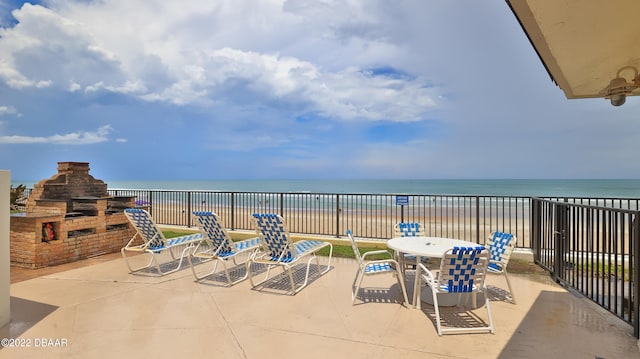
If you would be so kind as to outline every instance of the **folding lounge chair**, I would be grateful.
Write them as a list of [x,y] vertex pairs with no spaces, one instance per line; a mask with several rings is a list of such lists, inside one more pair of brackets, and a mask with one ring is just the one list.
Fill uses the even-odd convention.
[[[419,265],[420,275],[420,280],[425,282],[431,289],[433,298],[438,335],[449,333],[487,331],[494,333],[493,324],[485,281],[490,252],[481,246],[476,247],[455,247],[446,251],[441,262],[440,271],[435,275],[422,264]],[[458,306],[461,306],[462,294],[466,294],[467,301],[469,295],[473,295],[473,303],[475,308],[476,300],[475,294],[482,293],[485,300],[484,305],[487,311],[489,324],[484,326],[474,326],[463,320],[461,321],[464,325],[460,327],[443,328],[442,326],[438,301],[438,294],[445,293],[458,293]]]
[[498,274],[504,274],[513,304],[516,304],[515,296],[511,286],[507,272],[507,268],[510,257],[515,247],[516,241],[516,237],[511,234],[497,231],[492,234],[489,240],[488,244],[491,255],[488,269],[489,273]]
[[[331,259],[333,247],[331,243],[315,240],[302,240],[294,243],[291,239],[290,235],[281,216],[274,214],[259,214],[255,213],[253,217],[260,240],[261,244],[261,251],[257,252],[251,259],[251,263],[259,263],[267,265],[266,277],[258,283],[254,283],[250,266],[248,268],[250,281],[254,288],[259,285],[267,281],[270,277],[270,271],[273,266],[281,266],[283,270],[288,272],[292,293],[295,294],[305,287],[308,283],[311,261],[315,258],[320,273],[320,264],[316,254],[317,251],[326,247],[330,247],[329,257],[326,269],[319,274],[325,274],[330,268]],[[308,256],[310,256],[307,262],[305,278],[304,283],[296,288],[293,275],[292,269],[299,261]]]
[[373,260],[369,261],[366,260],[367,256],[379,254],[386,254],[391,256],[390,252],[386,250],[369,251],[361,255],[358,248],[356,241],[353,237],[351,230],[347,230],[347,235],[351,240],[354,253],[358,261],[359,267],[352,285],[352,304],[354,304],[362,282],[365,276],[374,275],[385,274],[389,273],[394,275],[397,279],[403,294],[405,303],[408,303],[408,299],[403,277],[400,271],[398,262],[392,259]]
[[[420,223],[416,222],[403,222],[395,224],[394,229],[394,237],[410,237],[425,236],[424,228]],[[415,262],[416,264],[416,256],[414,255],[403,253],[396,253],[396,257],[400,266],[403,276],[407,269],[411,270],[416,269]],[[429,258],[423,257],[421,261],[428,264]]]
[[[227,231],[222,226],[216,214],[211,212],[202,212],[197,211],[193,213],[193,217],[203,236],[203,240],[198,244],[188,257],[189,263],[196,281],[202,280],[216,272],[218,263],[222,263],[224,270],[228,286],[231,286],[247,278],[248,274],[248,269],[246,270],[245,275],[233,281],[228,270],[227,263],[230,259],[236,267],[244,263],[248,263],[250,257],[259,247],[259,237],[240,241],[233,242]],[[192,258],[197,258],[203,261],[215,260],[215,264],[212,271],[205,274],[198,274],[193,262]],[[247,259],[242,263],[237,263],[237,256],[241,254],[247,254]]]
[[[130,271],[134,272],[155,266],[158,274],[163,275],[171,273],[180,269],[183,259],[195,245],[201,241],[203,237],[201,233],[166,239],[161,231],[157,226],[148,212],[142,209],[132,208],[127,208],[124,213],[136,230],[136,233],[121,250],[122,255]],[[127,256],[125,252],[149,253],[150,259],[147,265],[136,268],[132,268]],[[168,251],[174,261],[179,258],[179,262],[175,268],[163,273],[157,257],[167,251]],[[142,244],[136,244],[136,238],[142,239]]]

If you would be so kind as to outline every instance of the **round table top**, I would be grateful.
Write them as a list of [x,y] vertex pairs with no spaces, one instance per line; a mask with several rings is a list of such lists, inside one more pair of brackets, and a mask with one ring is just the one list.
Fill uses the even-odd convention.
[[410,237],[399,237],[388,240],[387,245],[390,248],[397,251],[414,255],[428,257],[436,257],[441,258],[446,251],[454,247],[477,247],[479,244],[472,242],[455,239],[438,237],[430,237],[418,236]]

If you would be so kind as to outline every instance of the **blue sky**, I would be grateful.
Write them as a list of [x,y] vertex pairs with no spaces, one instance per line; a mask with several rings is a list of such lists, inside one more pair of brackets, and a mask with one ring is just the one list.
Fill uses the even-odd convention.
[[90,162],[92,176],[105,180],[179,179],[435,178],[640,178],[637,156],[640,151],[639,99],[630,97],[624,106],[614,107],[605,99],[568,100],[550,78],[504,0],[471,1],[383,0],[225,0],[140,1],[120,0],[84,1],[57,0],[30,2],[0,0],[0,168],[11,170],[13,180],[40,180],[54,175],[59,161]]

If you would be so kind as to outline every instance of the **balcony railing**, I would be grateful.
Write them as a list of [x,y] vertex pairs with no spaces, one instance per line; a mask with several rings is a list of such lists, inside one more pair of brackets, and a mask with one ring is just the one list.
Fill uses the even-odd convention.
[[252,230],[251,213],[278,213],[284,217],[291,232],[305,234],[329,235],[337,237],[344,236],[347,229],[351,229],[355,236],[377,240],[392,238],[394,223],[414,221],[424,224],[427,235],[457,238],[483,244],[491,232],[498,230],[513,233],[517,238],[519,247],[530,248],[529,233],[530,197],[446,195],[347,194],[303,193],[189,191],[116,189],[110,189],[110,194],[116,196],[136,196],[139,203],[148,205],[155,220],[161,224],[192,226],[191,212],[196,211],[212,211],[219,215],[227,228]]
[[532,203],[532,240],[535,262],[548,270],[558,282],[579,292],[599,305],[634,327],[635,337],[639,338],[639,294],[638,279],[640,275],[640,267],[638,261],[640,257],[640,244],[638,239],[640,232],[640,212],[635,201],[635,210],[626,205],[614,208],[583,204],[585,201],[555,201],[533,198]]

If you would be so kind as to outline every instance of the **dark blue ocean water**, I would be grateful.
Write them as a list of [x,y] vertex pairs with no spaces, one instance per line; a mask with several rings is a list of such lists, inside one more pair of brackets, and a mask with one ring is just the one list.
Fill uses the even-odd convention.
[[[110,189],[149,189],[254,192],[338,193],[358,193],[419,194],[478,195],[483,195],[571,197],[591,197],[640,198],[640,179],[562,179],[558,180],[540,179],[525,180],[521,179],[487,179],[477,180],[463,179],[441,180],[405,180],[371,179],[369,180],[202,180],[180,181],[105,181]],[[24,184],[31,188],[36,181],[12,181],[12,185]]]
[[521,180],[469,180],[465,179],[445,180],[383,180],[373,179],[371,180],[243,180],[231,181],[227,180],[187,181],[105,181],[110,189],[157,189],[180,190],[202,190],[248,192],[292,192],[315,193],[355,193],[424,194],[479,195],[535,196],[601,197],[640,198],[640,180],[631,179],[601,180],[594,179],[574,180]]

